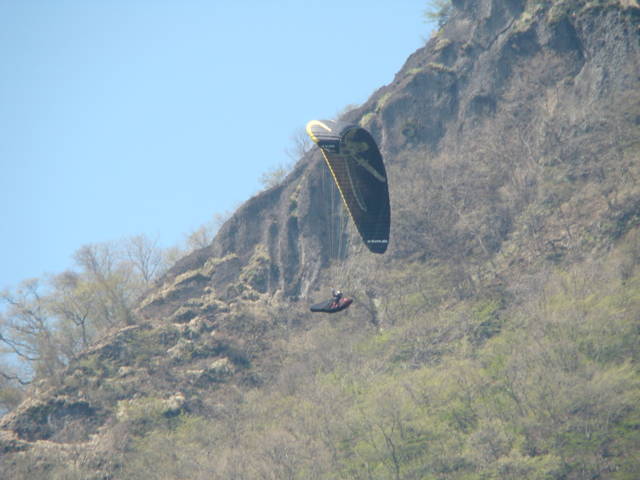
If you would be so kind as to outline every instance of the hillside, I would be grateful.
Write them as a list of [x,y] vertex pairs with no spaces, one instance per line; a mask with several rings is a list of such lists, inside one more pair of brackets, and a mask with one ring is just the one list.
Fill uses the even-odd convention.
[[[1,478],[118,479],[236,478],[293,479],[635,479],[640,471],[640,193],[640,6],[634,0],[454,0],[446,22],[424,47],[412,54],[392,81],[343,118],[365,126],[379,142],[387,164],[392,208],[392,238],[386,255],[371,255],[361,244],[353,227],[341,228],[343,218],[331,206],[339,201],[317,148],[306,152],[283,182],[251,198],[224,224],[211,245],[180,260],[140,302],[135,323],[114,332],[68,365],[60,382],[41,381],[22,404],[0,420]],[[337,285],[356,299],[352,307],[337,316],[311,316],[307,307]]]

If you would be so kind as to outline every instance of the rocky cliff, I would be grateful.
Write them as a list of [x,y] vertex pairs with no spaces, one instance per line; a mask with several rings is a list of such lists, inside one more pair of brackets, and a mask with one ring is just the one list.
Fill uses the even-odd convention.
[[387,164],[392,207],[392,238],[387,255],[374,258],[362,248],[352,228],[341,234],[348,238],[348,250],[336,254],[329,245],[337,240],[331,224],[341,220],[326,206],[337,198],[327,181],[325,167],[317,148],[306,153],[282,183],[251,198],[223,225],[212,244],[180,260],[139,303],[139,323],[120,330],[85,352],[67,368],[61,384],[40,383],[27,401],[1,420],[2,469],[17,478],[32,478],[66,462],[80,462],[97,478],[117,478],[124,450],[135,440],[185,414],[207,418],[227,415],[248,391],[258,391],[278,379],[279,368],[285,363],[281,341],[306,333],[317,321],[307,314],[307,305],[338,280],[357,297],[350,318],[373,334],[400,322],[388,312],[399,278],[404,293],[416,268],[428,270],[442,280],[442,291],[422,285],[409,293],[426,294],[443,311],[480,296],[518,304],[518,279],[535,276],[546,269],[577,264],[587,257],[604,256],[637,227],[640,215],[640,9],[636,1],[454,0],[449,19],[424,47],[411,55],[392,82],[376,91],[365,104],[345,114],[347,119],[365,126],[379,142]]

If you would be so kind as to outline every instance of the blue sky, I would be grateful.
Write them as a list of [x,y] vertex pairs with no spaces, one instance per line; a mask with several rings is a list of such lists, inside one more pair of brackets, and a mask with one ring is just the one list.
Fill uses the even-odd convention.
[[285,154],[293,134],[313,118],[329,118],[349,104],[363,103],[377,88],[389,83],[410,54],[423,45],[431,29],[423,20],[426,0],[295,0],[55,0],[0,0],[0,217],[0,289],[16,285],[24,279],[62,271],[73,266],[72,255],[80,246],[141,234],[156,238],[163,248],[183,243],[185,236],[219,213],[229,211],[260,190],[260,174],[291,159]]

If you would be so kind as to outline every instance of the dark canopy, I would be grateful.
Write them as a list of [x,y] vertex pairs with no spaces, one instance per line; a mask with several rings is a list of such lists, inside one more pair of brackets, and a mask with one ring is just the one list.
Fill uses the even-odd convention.
[[390,207],[386,172],[379,149],[369,132],[357,125],[328,121],[313,120],[307,124],[306,130],[310,137],[320,148],[346,206],[366,246],[374,253],[384,253],[388,246],[390,227]]

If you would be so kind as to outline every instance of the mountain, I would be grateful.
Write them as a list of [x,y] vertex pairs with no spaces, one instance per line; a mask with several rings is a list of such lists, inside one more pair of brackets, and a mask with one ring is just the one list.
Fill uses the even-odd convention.
[[[67,367],[60,382],[40,380],[26,400],[0,421],[0,445],[2,478],[235,478],[632,479],[640,472],[640,267],[640,7],[635,0],[455,0],[443,13],[443,25],[424,47],[412,54],[392,81],[342,118],[366,127],[381,145],[388,171],[392,213],[391,241],[386,255],[369,254],[337,206],[340,202],[317,148],[307,151],[283,182],[251,198],[223,225],[211,245],[182,258],[139,303],[136,323],[120,329],[87,350]],[[337,285],[355,299],[353,306],[336,317],[311,315],[307,307]]]

